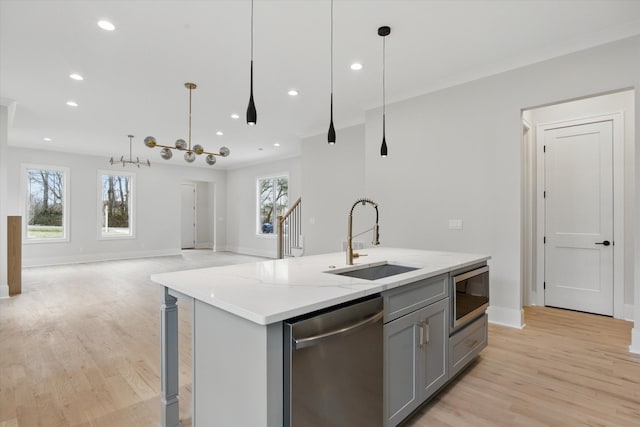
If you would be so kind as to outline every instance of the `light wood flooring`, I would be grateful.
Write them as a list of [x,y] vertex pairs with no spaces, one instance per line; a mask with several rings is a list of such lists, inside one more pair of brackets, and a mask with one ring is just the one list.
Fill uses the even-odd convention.
[[[160,288],[148,280],[151,273],[255,261],[259,258],[209,251],[185,251],[182,256],[25,269],[23,273],[23,294],[0,302],[0,427],[111,426],[157,426],[159,422],[159,316]],[[631,323],[599,316],[554,309],[536,307],[526,309],[526,328],[519,330],[493,325],[489,326],[489,345],[474,364],[407,422],[406,426],[640,426],[640,356],[628,352]],[[190,392],[190,313],[187,303],[179,300],[181,352],[180,378],[181,418],[185,427],[191,426]]]

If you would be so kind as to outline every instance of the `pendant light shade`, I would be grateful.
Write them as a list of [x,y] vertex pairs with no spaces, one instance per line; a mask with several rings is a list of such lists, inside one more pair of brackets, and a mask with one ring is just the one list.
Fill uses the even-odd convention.
[[246,117],[247,124],[250,126],[256,125],[257,121],[257,113],[254,101],[253,90],[253,5],[253,0],[251,0],[251,25],[250,46],[251,54],[250,77],[250,96],[249,103],[247,108]]
[[386,37],[390,34],[391,30],[389,26],[383,26],[378,28],[378,35],[382,37],[383,41],[382,60],[382,92],[383,104],[382,127],[382,140],[380,152],[381,157],[387,157],[388,152],[386,140],[386,93],[385,78],[385,59]]
[[336,141],[336,134],[333,121],[333,0],[331,0],[331,4],[330,11],[331,9],[330,20],[330,121],[328,133],[328,144],[334,145]]

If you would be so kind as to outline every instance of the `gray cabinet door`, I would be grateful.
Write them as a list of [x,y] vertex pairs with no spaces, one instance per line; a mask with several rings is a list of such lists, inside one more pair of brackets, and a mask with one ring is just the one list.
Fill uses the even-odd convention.
[[420,388],[417,383],[419,376],[417,370],[419,363],[417,359],[420,355],[418,351],[418,312],[414,312],[384,325],[384,412],[385,426],[395,426],[412,412],[420,403]]
[[449,298],[432,304],[417,312],[419,319],[419,333],[423,334],[422,341],[424,344],[421,350],[422,355],[418,360],[421,364],[418,370],[420,378],[419,384],[421,388],[420,398],[421,402],[429,398],[443,385],[448,381],[448,333],[449,307]]

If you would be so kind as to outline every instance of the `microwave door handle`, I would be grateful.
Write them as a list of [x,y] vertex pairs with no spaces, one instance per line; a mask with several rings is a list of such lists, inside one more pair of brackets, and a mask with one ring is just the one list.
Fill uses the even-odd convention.
[[346,327],[320,334],[314,336],[298,339],[293,339],[293,345],[294,349],[300,349],[313,346],[332,338],[350,333],[360,328],[378,321],[383,317],[385,311],[381,311],[354,324]]

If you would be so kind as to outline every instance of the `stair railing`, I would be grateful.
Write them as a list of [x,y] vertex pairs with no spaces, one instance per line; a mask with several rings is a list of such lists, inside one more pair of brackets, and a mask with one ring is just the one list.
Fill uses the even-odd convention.
[[282,259],[287,256],[293,256],[292,249],[302,249],[301,241],[302,227],[302,214],[301,197],[299,197],[287,211],[284,215],[278,216],[278,222],[277,229],[278,237],[277,258]]

